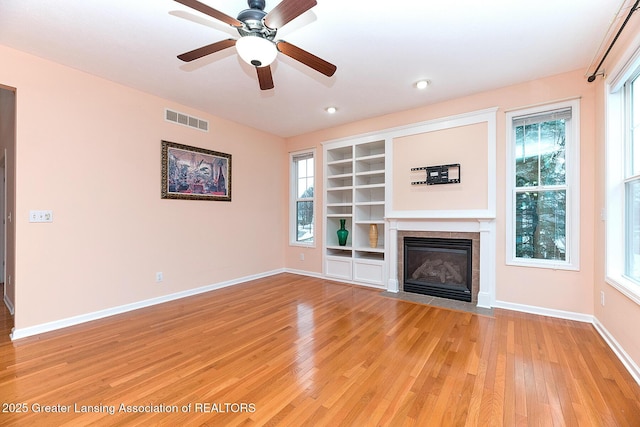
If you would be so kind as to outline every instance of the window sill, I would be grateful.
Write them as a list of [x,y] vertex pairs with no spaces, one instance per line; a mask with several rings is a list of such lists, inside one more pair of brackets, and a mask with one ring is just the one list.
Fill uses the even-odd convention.
[[307,243],[295,242],[291,242],[290,241],[289,246],[299,247],[310,248],[315,248],[316,246],[315,242],[313,243]]
[[640,305],[640,285],[635,284],[634,282],[622,276],[615,277],[607,276],[604,281],[615,288],[638,305]]
[[580,271],[579,265],[576,265],[567,263],[547,262],[540,260],[516,260],[512,259],[507,261],[506,264],[510,266],[514,266],[534,268],[541,268],[554,270]]

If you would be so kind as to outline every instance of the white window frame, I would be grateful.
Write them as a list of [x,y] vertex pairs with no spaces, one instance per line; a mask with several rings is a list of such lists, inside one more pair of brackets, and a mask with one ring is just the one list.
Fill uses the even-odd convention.
[[[506,211],[506,265],[579,271],[580,267],[580,99],[572,99],[565,101],[541,105],[524,109],[512,110],[506,112]],[[515,146],[513,122],[516,117],[546,113],[571,107],[572,115],[566,126],[565,166],[566,170],[566,251],[565,260],[528,259],[516,257],[515,232],[516,228],[515,201]]]
[[[317,196],[318,190],[317,163],[316,148],[290,152],[289,158],[290,172],[290,179],[289,228],[289,242],[290,246],[295,246],[315,248],[318,237],[317,226]],[[297,212],[296,207],[297,203],[300,199],[297,196],[297,169],[295,159],[306,155],[311,155],[314,160],[314,172],[313,176],[314,182],[314,194],[312,198],[314,215],[313,216],[313,226],[314,234],[312,242],[305,242],[297,241]]]
[[627,139],[630,135],[626,127],[628,122],[625,89],[625,84],[631,80],[640,73],[640,49],[625,55],[626,60],[621,60],[620,65],[612,71],[605,86],[606,137],[605,148],[606,155],[605,174],[605,206],[602,210],[602,217],[605,221],[605,281],[640,306],[640,284],[625,275],[626,249],[626,216],[625,189],[627,160],[629,156]]

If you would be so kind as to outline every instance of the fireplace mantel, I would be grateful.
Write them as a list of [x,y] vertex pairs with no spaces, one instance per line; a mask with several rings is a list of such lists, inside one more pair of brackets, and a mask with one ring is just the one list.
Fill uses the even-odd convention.
[[480,273],[478,299],[477,306],[491,308],[495,300],[496,252],[496,237],[495,216],[486,211],[475,211],[455,212],[431,211],[428,216],[421,213],[409,212],[397,213],[391,217],[386,218],[389,224],[389,248],[390,252],[389,275],[387,286],[388,291],[398,293],[400,285],[397,260],[400,255],[398,245],[398,231],[462,232],[480,233]]

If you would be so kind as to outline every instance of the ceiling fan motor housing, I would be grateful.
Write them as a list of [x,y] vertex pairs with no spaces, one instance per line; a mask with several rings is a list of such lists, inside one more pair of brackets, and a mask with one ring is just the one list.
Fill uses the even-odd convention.
[[249,0],[247,1],[249,8],[253,9],[257,9],[264,10],[266,2],[265,0]]

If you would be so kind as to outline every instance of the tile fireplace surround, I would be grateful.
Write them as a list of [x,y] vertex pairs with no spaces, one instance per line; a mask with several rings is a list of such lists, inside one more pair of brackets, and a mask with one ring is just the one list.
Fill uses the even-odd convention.
[[390,276],[387,291],[392,292],[402,291],[403,257],[403,237],[424,237],[463,238],[472,240],[473,261],[472,266],[473,273],[472,294],[472,303],[480,307],[491,308],[495,300],[495,220],[491,218],[388,218],[390,225]]

